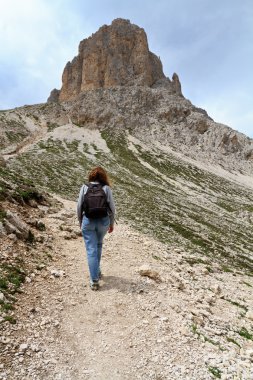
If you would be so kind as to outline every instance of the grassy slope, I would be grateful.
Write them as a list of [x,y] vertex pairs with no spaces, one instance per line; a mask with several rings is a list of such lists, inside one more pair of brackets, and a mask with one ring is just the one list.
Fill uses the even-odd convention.
[[[129,149],[124,135],[112,135],[109,131],[103,130],[102,135],[111,151],[109,155],[100,150],[94,145],[95,155],[89,154],[88,147],[84,146],[83,152],[78,151],[78,140],[68,143],[63,141],[50,139],[39,143],[33,150],[23,154],[17,159],[11,161],[10,165],[14,171],[21,171],[28,178],[33,178],[38,185],[72,199],[76,199],[80,186],[85,180],[87,171],[94,165],[103,165],[111,173],[119,217],[124,218],[136,228],[146,233],[150,233],[162,241],[168,243],[168,252],[171,245],[184,248],[194,257],[193,261],[205,261],[210,271],[213,261],[219,261],[224,270],[242,269],[253,275],[253,261],[249,254],[253,251],[253,235],[249,222],[240,216],[243,211],[252,212],[252,206],[253,196],[251,192],[229,181],[204,171],[157,150],[145,150],[138,145],[134,146],[134,151]],[[144,160],[149,166],[143,164]]]

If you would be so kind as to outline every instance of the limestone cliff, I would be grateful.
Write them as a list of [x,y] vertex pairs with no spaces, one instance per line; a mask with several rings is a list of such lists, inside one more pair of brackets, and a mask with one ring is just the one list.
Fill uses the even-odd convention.
[[[128,86],[135,85],[152,86],[159,81],[168,86],[176,93],[181,93],[180,83],[178,77],[172,82],[164,75],[161,61],[156,55],[149,51],[147,38],[145,30],[133,24],[128,20],[120,19],[115,19],[110,26],[104,25],[94,34],[90,37],[80,42],[78,55],[72,61],[67,63],[62,76],[62,87],[59,95],[59,101],[65,101],[72,100],[81,93],[87,90],[102,88],[110,88],[118,86]],[[57,101],[58,97],[51,96],[48,101]]]

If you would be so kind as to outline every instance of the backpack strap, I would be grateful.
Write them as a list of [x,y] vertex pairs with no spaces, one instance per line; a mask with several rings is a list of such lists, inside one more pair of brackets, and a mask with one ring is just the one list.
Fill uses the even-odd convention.
[[89,187],[87,188],[89,189],[93,187],[99,187],[103,188],[104,185],[103,185],[99,183],[92,183],[88,182],[90,183],[85,183],[85,186]]

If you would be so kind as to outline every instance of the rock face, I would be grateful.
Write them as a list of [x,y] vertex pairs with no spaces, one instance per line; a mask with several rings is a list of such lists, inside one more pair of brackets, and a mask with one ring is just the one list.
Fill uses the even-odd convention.
[[2,155],[0,153],[0,167],[5,167],[6,165],[6,163]]
[[[155,84],[158,80],[165,79],[161,61],[156,55],[149,51],[146,33],[143,29],[123,19],[115,19],[110,26],[104,25],[94,34],[90,37],[80,42],[78,55],[74,58],[72,62],[68,62],[64,70],[62,78],[62,87],[60,91],[59,100],[64,101],[71,100],[81,93],[87,90],[102,88],[109,88],[117,86],[142,85],[150,87]],[[56,101],[55,96],[50,96],[50,101]],[[177,91],[179,88],[178,82],[176,83]]]
[[25,223],[15,214],[9,211],[7,211],[7,213],[5,223],[5,228],[7,232],[7,233],[11,234],[12,233],[16,234],[18,238],[25,240],[28,238],[29,234],[29,228],[26,223]]
[[59,98],[60,91],[56,89],[53,89],[50,94],[50,95],[47,100],[48,103],[57,102],[58,102]]

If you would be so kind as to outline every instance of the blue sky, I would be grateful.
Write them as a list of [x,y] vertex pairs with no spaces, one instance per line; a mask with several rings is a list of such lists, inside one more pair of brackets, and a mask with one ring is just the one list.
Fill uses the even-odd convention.
[[253,0],[125,0],[82,0],[0,0],[0,109],[6,109],[24,105],[45,102],[52,88],[60,88],[62,71],[67,61],[71,60],[77,53],[79,41],[89,36],[104,24],[110,24],[113,19],[119,17],[125,18],[145,29],[148,36],[150,50],[161,58],[166,76],[171,78],[174,71],[179,75],[184,95],[195,105],[204,108],[215,121],[221,122],[252,137],[253,136]]

